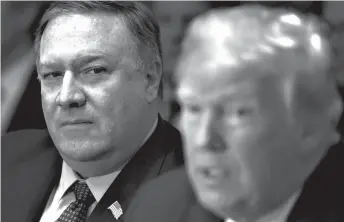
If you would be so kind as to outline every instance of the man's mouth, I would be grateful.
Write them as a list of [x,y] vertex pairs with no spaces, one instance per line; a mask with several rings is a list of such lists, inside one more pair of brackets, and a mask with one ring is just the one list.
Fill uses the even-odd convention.
[[225,172],[224,170],[217,168],[205,168],[202,170],[204,175],[207,177],[215,178],[219,178],[224,177],[226,173]]
[[71,126],[84,125],[92,124],[92,121],[85,119],[72,119],[63,121],[62,120],[61,127],[67,126]]
[[229,175],[229,171],[225,168],[221,166],[203,166],[198,168],[198,173],[200,177],[199,177],[204,185],[209,186],[211,187],[220,185]]

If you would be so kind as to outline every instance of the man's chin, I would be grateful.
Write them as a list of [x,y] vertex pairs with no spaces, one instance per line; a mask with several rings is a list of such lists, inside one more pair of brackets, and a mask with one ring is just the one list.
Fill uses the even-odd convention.
[[60,145],[58,149],[62,157],[73,161],[82,162],[88,162],[95,161],[106,158],[109,154],[110,150],[105,147],[104,144],[98,142],[82,141],[66,141],[61,144]]
[[217,216],[221,218],[228,218],[228,215],[237,216],[232,214],[234,213],[232,212],[241,212],[243,207],[244,201],[240,200],[239,196],[234,195],[234,196],[229,195],[225,195],[223,192],[219,191],[220,192],[212,191],[204,191],[199,193],[199,201],[202,206],[212,212]]

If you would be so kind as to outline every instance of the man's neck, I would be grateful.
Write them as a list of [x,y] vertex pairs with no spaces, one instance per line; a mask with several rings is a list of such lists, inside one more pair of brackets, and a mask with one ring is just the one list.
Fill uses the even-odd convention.
[[281,222],[285,222],[288,216],[294,205],[300,194],[300,190],[299,190],[296,192],[291,196],[288,199],[285,203],[281,205],[271,212],[267,214],[258,220],[257,222],[272,222],[276,221]]
[[[256,220],[253,221],[257,222],[284,222],[286,221],[288,216],[294,205],[300,194],[301,190],[298,190],[292,195],[281,205],[272,211],[264,215]],[[226,222],[242,222],[240,221],[235,221],[229,218],[224,221]]]

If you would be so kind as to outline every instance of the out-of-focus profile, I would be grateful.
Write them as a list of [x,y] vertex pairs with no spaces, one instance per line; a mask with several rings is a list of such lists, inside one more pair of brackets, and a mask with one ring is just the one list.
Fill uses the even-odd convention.
[[336,128],[342,112],[342,101],[337,90],[333,70],[333,55],[326,26],[315,16],[302,14],[291,9],[273,8],[255,5],[246,5],[238,7],[212,10],[199,16],[192,22],[187,31],[177,69],[178,86],[177,93],[182,108],[181,115],[181,128],[184,143],[185,167],[170,172],[146,184],[137,194],[126,217],[128,222],[141,221],[171,222],[182,221],[268,222],[273,221],[284,222],[309,221],[344,222],[344,176],[343,171],[344,149]]
[[42,107],[47,128],[42,130],[19,130],[2,136],[2,221],[21,222],[56,222],[90,222],[122,220],[133,195],[140,184],[182,164],[183,160],[180,133],[159,115],[159,105],[162,95],[162,57],[159,26],[151,11],[141,2],[98,1],[57,1],[51,3],[42,16],[35,36],[34,52],[41,93]]

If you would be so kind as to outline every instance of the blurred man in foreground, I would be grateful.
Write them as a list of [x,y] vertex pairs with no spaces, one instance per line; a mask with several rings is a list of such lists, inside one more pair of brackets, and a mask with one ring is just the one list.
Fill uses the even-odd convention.
[[162,64],[158,24],[147,8],[143,4],[135,2],[68,2],[53,2],[42,17],[35,41],[38,78],[41,85],[42,106],[48,130],[29,130],[12,133],[2,138],[2,221],[20,222],[87,221],[93,222],[122,220],[133,194],[142,182],[152,178],[182,163],[181,139],[179,132],[158,115],[158,105],[161,95]]
[[281,222],[308,221],[335,222],[344,221],[343,213],[344,199],[343,149],[336,128],[342,109],[341,99],[336,89],[333,73],[329,73],[332,63],[329,43],[318,20],[310,16],[303,16],[293,11],[251,5],[229,9],[213,10],[196,18],[189,28],[177,71],[179,77],[178,94],[182,106],[181,127],[185,143],[186,167],[168,173],[147,184],[139,191],[128,212],[127,222],[139,221],[144,222],[208,221],[243,222]]

